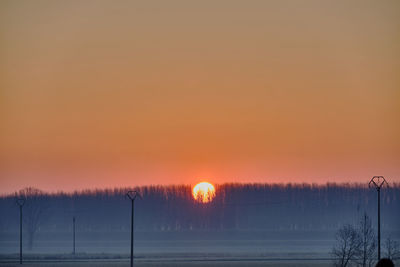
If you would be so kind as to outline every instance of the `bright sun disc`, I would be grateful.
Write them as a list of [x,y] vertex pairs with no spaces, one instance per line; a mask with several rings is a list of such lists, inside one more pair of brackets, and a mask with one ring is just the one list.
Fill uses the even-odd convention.
[[200,182],[194,186],[192,192],[194,199],[200,202],[205,203],[212,201],[215,196],[215,188],[211,183],[205,182]]

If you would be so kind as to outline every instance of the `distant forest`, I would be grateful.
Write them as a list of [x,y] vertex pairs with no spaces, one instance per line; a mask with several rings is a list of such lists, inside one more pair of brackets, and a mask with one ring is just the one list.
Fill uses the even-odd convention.
[[[377,190],[358,184],[337,184],[329,183],[324,185],[298,184],[228,184],[216,185],[216,198],[206,205],[193,200],[191,187],[186,185],[152,186],[98,190],[87,190],[71,193],[63,193],[49,194],[33,188],[24,189],[14,195],[0,196],[0,232],[17,232],[19,223],[19,209],[15,202],[17,195],[25,195],[24,217],[25,227],[28,232],[53,231],[65,232],[71,231],[72,217],[76,217],[78,231],[129,231],[130,225],[131,204],[125,195],[128,190],[138,190],[143,198],[135,200],[135,231],[167,231],[230,230],[335,230],[344,223],[357,222],[365,211],[375,222],[377,206]],[[400,230],[400,184],[393,184],[388,188],[382,189],[381,197],[382,217],[382,228],[389,230]]]

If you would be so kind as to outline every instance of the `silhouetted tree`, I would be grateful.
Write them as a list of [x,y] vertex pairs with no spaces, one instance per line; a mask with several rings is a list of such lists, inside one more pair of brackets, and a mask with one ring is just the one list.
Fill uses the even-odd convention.
[[385,242],[386,256],[388,258],[392,260],[399,258],[400,258],[400,248],[398,242],[397,242],[390,237],[388,237]]
[[27,232],[28,244],[28,249],[32,251],[34,240],[35,234],[39,228],[43,218],[47,205],[44,200],[44,194],[41,190],[31,187],[26,187],[28,188],[21,189],[18,193],[19,196],[24,196],[26,200],[23,212],[23,217],[25,228]]
[[367,214],[368,213],[364,213],[363,217],[360,221],[359,226],[359,232],[361,239],[361,245],[358,262],[358,265],[365,267],[368,266],[373,266],[373,263],[376,257],[376,250],[377,244],[376,239],[372,225],[371,220]]
[[362,245],[362,240],[359,233],[353,225],[347,224],[340,228],[337,232],[335,237],[336,243],[332,250],[332,254],[334,258],[334,262],[335,266],[341,267],[345,267],[356,260]]

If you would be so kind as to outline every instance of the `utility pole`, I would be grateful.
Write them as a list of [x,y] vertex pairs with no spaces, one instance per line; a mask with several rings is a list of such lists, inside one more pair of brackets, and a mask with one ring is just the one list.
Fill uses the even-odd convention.
[[381,258],[381,247],[380,242],[381,238],[380,219],[380,191],[382,187],[386,184],[388,187],[388,184],[383,176],[375,176],[370,180],[369,185],[370,189],[372,187],[370,186],[375,186],[376,189],[378,194],[378,237],[378,262]]
[[24,206],[25,202],[26,201],[24,197],[21,197],[17,199],[16,202],[19,207],[20,211],[20,242],[20,264],[22,264],[22,207]]
[[128,191],[126,195],[131,201],[131,249],[130,262],[130,266],[133,267],[134,249],[134,202],[137,196],[138,197],[141,199],[143,199],[137,191]]
[[73,254],[75,257],[75,216],[73,216]]

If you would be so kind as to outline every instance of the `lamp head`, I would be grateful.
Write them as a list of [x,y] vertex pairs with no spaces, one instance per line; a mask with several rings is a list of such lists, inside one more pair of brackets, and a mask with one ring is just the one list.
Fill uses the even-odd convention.
[[142,198],[139,192],[134,190],[130,190],[132,191],[128,191],[126,194],[126,198],[127,197],[131,200],[135,200],[137,196],[138,197],[141,199],[142,199]]
[[372,176],[374,177],[370,180],[369,185],[370,189],[373,185],[377,190],[378,188],[378,190],[386,184],[388,187],[388,184],[384,177],[382,176]]
[[25,198],[21,197],[19,198],[17,198],[16,200],[17,206],[18,204],[21,208],[25,203],[25,200],[26,202]]

